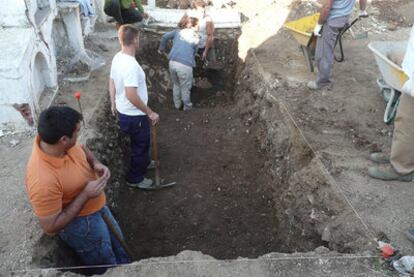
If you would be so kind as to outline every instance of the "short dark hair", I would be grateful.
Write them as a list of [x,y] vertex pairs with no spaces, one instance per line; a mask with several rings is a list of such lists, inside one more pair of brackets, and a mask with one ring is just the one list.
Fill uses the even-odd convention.
[[118,35],[122,45],[126,46],[130,46],[133,42],[133,40],[139,36],[139,29],[134,26],[130,24],[125,24],[120,27],[118,31]]
[[41,139],[48,144],[54,145],[59,141],[61,137],[66,136],[72,138],[75,131],[78,123],[82,120],[82,115],[77,111],[69,107],[63,107],[53,106],[41,112],[39,117],[38,128],[38,133]]

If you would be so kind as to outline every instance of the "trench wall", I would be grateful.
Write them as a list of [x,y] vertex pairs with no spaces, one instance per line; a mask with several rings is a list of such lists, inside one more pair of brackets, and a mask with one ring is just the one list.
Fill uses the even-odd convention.
[[319,237],[331,249],[339,252],[352,253],[363,251],[374,247],[372,240],[361,222],[346,202],[342,195],[332,183],[319,159],[298,128],[293,117],[282,102],[277,99],[277,95],[284,92],[283,87],[275,87],[268,81],[252,51],[248,55],[245,63],[239,65],[234,92],[234,97],[242,115],[252,117],[264,125],[263,132],[257,134],[261,147],[265,149],[268,154],[267,165],[274,181],[275,191],[273,196],[275,203],[280,203],[277,213],[279,218],[280,228],[286,229],[285,236],[282,240],[286,244],[280,247],[288,252],[295,250],[289,247],[291,242],[299,237],[308,238],[309,244],[314,237]]

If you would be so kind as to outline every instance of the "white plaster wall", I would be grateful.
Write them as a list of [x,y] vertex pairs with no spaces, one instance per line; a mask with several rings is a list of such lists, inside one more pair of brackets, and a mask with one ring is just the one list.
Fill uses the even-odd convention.
[[[35,22],[34,17],[37,6],[37,0],[14,0],[10,1],[0,0],[0,5],[3,4],[0,13],[0,57],[0,124],[8,123],[13,125],[18,129],[27,124],[19,112],[13,106],[13,104],[19,104],[28,103],[34,116],[38,111],[38,100],[42,91],[46,87],[57,87],[56,59],[54,53],[54,45],[52,35],[53,20],[57,12],[55,0],[40,0],[46,2],[42,4],[50,7],[49,13],[46,14],[46,18],[41,25],[34,28],[29,22],[26,16],[26,3],[29,10],[29,16],[31,23]],[[43,60],[40,66],[35,60],[37,55],[41,55]]]
[[[25,0],[0,0],[0,26],[7,27],[15,27],[28,26],[29,22],[26,16],[26,5]],[[28,4],[29,14],[31,14],[32,19],[34,19],[34,13],[37,7],[36,0],[26,0]]]
[[63,43],[67,44],[65,50],[70,51],[66,53],[64,52],[58,54],[69,55],[73,55],[84,50],[84,42],[83,38],[81,22],[80,18],[79,5],[78,3],[58,3],[59,15],[56,20],[61,21],[60,26],[56,26],[58,34],[57,35],[61,40],[59,44]]
[[19,79],[0,79],[0,124],[11,123],[15,125],[16,129],[20,129],[23,125],[27,125],[27,124],[21,115],[12,105],[14,104],[29,103],[33,102],[30,94],[29,77],[30,72],[28,68]]
[[40,27],[40,31],[44,40],[40,40],[40,49],[43,53],[47,60],[49,71],[50,69],[47,85],[50,88],[55,88],[58,86],[57,81],[57,70],[55,50],[55,43],[52,35],[53,29],[54,20],[57,13],[57,9],[55,6],[54,13],[50,15],[46,22]]
[[105,0],[93,0],[94,7],[96,16],[97,16],[97,21],[101,23],[103,23],[107,22],[108,17],[104,12],[104,4]]

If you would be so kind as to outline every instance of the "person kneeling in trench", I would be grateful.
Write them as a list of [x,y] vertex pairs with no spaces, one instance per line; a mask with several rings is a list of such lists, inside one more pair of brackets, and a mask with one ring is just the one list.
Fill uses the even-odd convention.
[[142,4],[142,0],[105,0],[104,6],[104,10],[106,14],[113,17],[117,22],[117,28],[124,24],[132,24],[136,23],[141,22],[150,16],[145,12]]
[[[33,208],[43,230],[49,235],[57,234],[66,244],[76,251],[85,265],[112,265],[130,263],[130,258],[118,239],[123,239],[121,230],[106,204],[104,189],[110,177],[110,170],[95,158],[91,151],[77,142],[80,129],[81,114],[69,107],[51,107],[40,114],[38,126],[38,134],[35,139],[32,152],[27,166],[26,181],[26,189]],[[105,268],[91,270],[92,273],[103,273]],[[115,228],[117,234],[113,233]]]

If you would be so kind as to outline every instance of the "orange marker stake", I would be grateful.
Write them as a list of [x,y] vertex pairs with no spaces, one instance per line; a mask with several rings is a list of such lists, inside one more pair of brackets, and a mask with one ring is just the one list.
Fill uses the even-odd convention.
[[84,126],[86,126],[85,124],[84,117],[82,109],[80,100],[81,96],[81,94],[78,90],[78,92],[76,92],[75,91],[74,96],[77,100],[80,112],[82,116],[82,121]]

